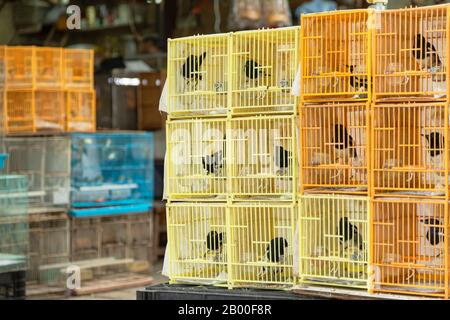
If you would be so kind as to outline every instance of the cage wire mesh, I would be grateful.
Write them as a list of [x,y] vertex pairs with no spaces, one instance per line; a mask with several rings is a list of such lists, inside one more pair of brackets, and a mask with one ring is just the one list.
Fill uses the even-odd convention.
[[188,198],[193,197],[197,198],[214,199],[225,197],[227,193],[227,168],[226,143],[227,139],[226,135],[227,123],[226,119],[216,118],[218,119],[196,119],[167,121],[167,136],[169,137],[167,145],[168,151],[168,194],[170,198]]
[[94,50],[76,49],[63,49],[63,66],[64,84],[67,89],[83,89],[89,89],[94,87]]
[[316,192],[322,192],[329,193],[332,187],[333,192],[356,193],[368,193],[369,164],[370,120],[370,105],[361,103],[350,104],[340,103],[318,105],[301,105],[301,156],[301,187],[305,190],[312,189]]
[[153,157],[154,149],[153,134],[149,132],[121,133],[115,132],[95,133],[71,133],[71,205],[76,208],[118,205],[148,204],[153,200],[153,184],[154,168]]
[[228,279],[228,259],[227,210],[226,203],[199,203],[195,202],[185,203],[181,202],[179,203],[170,203],[167,207],[167,225],[169,252],[169,278],[174,282],[196,283],[201,284],[220,285],[226,284]]
[[449,298],[448,265],[448,205],[445,201],[412,199],[385,198],[373,200],[373,264],[375,275],[373,288],[375,292],[383,292],[418,295],[424,295]]
[[70,132],[95,132],[96,128],[96,94],[94,90],[86,89],[88,90],[70,90],[66,91],[66,130]]
[[229,65],[228,61],[229,53],[229,34],[220,34],[216,35],[195,36],[168,40],[168,93],[169,99],[168,112],[171,117],[194,115],[199,116],[203,115],[226,114],[228,105],[228,87]]
[[447,84],[450,45],[448,40],[450,24],[449,20],[450,12],[450,5],[423,7],[395,10],[376,11],[374,21],[374,50],[375,54],[374,95],[374,100],[393,99],[399,99],[403,97],[423,97],[429,99],[445,99],[448,95],[449,88]]
[[351,11],[342,11],[313,14],[306,14],[301,16],[302,50],[302,75],[301,96],[304,101],[335,100],[356,100],[365,101],[370,99],[371,91],[370,40],[370,33],[369,10],[353,10]]
[[295,27],[285,28],[237,32],[233,34],[231,77],[232,81],[231,92],[231,110],[233,114],[263,113],[267,114],[278,113],[295,113],[297,98],[291,94],[294,80],[298,70],[299,62],[299,43],[300,27]]
[[70,187],[70,150],[71,142],[69,137],[65,136],[49,136],[45,137],[9,137],[5,138],[5,148],[9,156],[7,160],[6,173],[13,174],[26,175],[28,178],[28,200],[30,209],[35,208],[67,207],[69,203]]
[[230,286],[254,286],[267,288],[281,286],[291,286],[294,282],[293,270],[294,250],[294,237],[297,213],[293,204],[274,203],[247,203],[231,204],[230,209],[229,227],[230,237],[228,242],[230,255]]
[[27,269],[27,257],[29,241],[28,236],[27,205],[27,180],[25,176],[7,175],[0,175],[0,267],[0,273]]
[[230,154],[231,168],[231,196],[235,198],[245,198],[257,196],[284,199],[294,199],[296,187],[296,173],[298,165],[296,151],[296,129],[294,116],[252,116],[254,117],[235,118],[231,120],[231,150]]
[[396,192],[421,194],[427,197],[444,197],[448,186],[449,174],[446,162],[449,150],[446,139],[449,135],[449,116],[447,103],[426,104],[416,103],[404,103],[400,104],[393,104],[373,105],[373,162],[374,190],[375,194],[385,194],[391,192]]
[[369,198],[365,197],[338,195],[303,195],[300,199],[299,261],[299,277],[301,282],[323,285],[362,288],[368,288],[368,268],[370,244],[369,239]]

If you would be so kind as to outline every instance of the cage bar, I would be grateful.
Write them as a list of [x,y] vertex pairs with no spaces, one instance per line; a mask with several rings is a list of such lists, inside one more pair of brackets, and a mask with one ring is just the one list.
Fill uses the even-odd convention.
[[38,209],[57,207],[66,207],[69,205],[70,187],[70,158],[71,160],[70,150],[71,142],[69,137],[65,136],[48,136],[46,137],[9,137],[5,138],[5,149],[9,156],[7,160],[6,172],[10,174],[15,174],[26,175],[28,178],[28,196],[29,208]]
[[6,86],[9,88],[15,88],[32,89],[34,85],[36,70],[35,49],[31,46],[6,46],[5,58],[6,66]]
[[230,160],[231,166],[230,195],[234,198],[245,198],[259,196],[288,200],[293,199],[296,192],[296,172],[298,167],[297,158],[295,116],[258,116],[235,118],[231,120]]
[[370,17],[369,10],[353,10],[351,11],[342,11],[313,14],[304,14],[301,18],[302,47],[301,58],[302,63],[301,90],[301,96],[304,101],[343,100],[353,100],[366,101],[371,99],[371,82]]
[[446,140],[449,136],[449,121],[448,104],[440,103],[403,103],[399,104],[391,104],[373,105],[373,157],[374,193],[378,195],[394,192],[399,193],[411,193],[428,197],[444,197],[448,189],[449,169],[446,163],[449,151]]
[[63,49],[63,64],[64,84],[67,89],[90,89],[94,87],[94,50],[78,49]]
[[319,105],[301,105],[301,113],[301,162],[301,180],[300,185],[303,190],[313,190],[317,192],[330,193],[330,188],[335,193],[343,192],[344,193],[367,194],[369,182],[369,154],[370,132],[369,128],[370,122],[370,104],[354,104],[334,103]]
[[63,49],[59,48],[39,47],[35,47],[34,60],[35,58],[35,75],[34,86],[37,88],[62,88],[63,84]]
[[95,132],[96,128],[96,95],[95,91],[90,89],[82,90],[70,90],[66,91],[66,111],[67,115],[66,119],[66,131],[71,132]]
[[168,95],[169,99],[168,108],[168,112],[171,117],[190,116],[200,116],[221,114],[226,115],[228,106],[228,85],[229,65],[228,60],[230,48],[229,43],[230,34],[219,34],[215,35],[195,36],[176,39],[169,39],[168,44]]
[[448,254],[449,248],[447,240],[448,234],[448,202],[437,200],[430,200],[390,198],[373,200],[373,250],[374,284],[373,291],[378,292],[384,292],[449,298],[448,267]]
[[229,230],[230,234],[229,244],[230,274],[230,287],[243,286],[252,286],[268,288],[283,286],[291,286],[294,282],[293,270],[294,258],[294,235],[297,222],[294,204],[286,204],[274,202],[260,203],[237,203],[230,206]]
[[152,202],[154,189],[153,184],[154,169],[153,158],[154,149],[153,134],[149,132],[107,132],[94,134],[86,133],[74,133],[70,135],[71,139],[71,207],[76,208],[82,208],[127,205],[148,204]]
[[226,132],[226,119],[218,118],[214,119],[206,119],[175,120],[167,122],[167,134],[168,140],[167,144],[168,158],[168,195],[170,199],[181,198],[195,198],[214,199],[226,197],[227,191],[227,179]]
[[370,244],[369,239],[369,200],[367,196],[327,195],[304,195],[300,197],[299,244],[299,278],[301,282],[320,285],[361,288],[368,288],[368,268]]
[[300,28],[296,27],[249,31],[245,31],[233,33],[231,77],[232,81],[231,92],[231,110],[233,114],[252,114],[295,113],[297,98],[292,95],[293,83],[299,68],[299,48]]
[[167,207],[167,230],[169,250],[169,277],[172,282],[222,285],[227,283],[228,277],[228,270],[227,266],[228,260],[227,208],[225,203],[202,203],[192,202],[186,203],[181,202],[177,203],[170,203]]
[[374,50],[375,54],[374,83],[374,99],[378,101],[390,99],[399,99],[408,97],[444,100],[448,95],[448,89],[447,80],[450,75],[448,67],[449,63],[449,27],[450,5],[435,6],[401,9],[403,10],[385,10],[376,12],[374,23]]

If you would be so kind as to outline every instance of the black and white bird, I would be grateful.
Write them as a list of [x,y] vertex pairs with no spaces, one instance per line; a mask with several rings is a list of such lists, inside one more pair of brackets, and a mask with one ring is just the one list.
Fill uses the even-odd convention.
[[[281,264],[284,262],[285,258],[286,249],[289,245],[287,240],[282,237],[277,237],[272,239],[271,239],[266,249],[265,255],[261,260],[265,262]],[[279,274],[281,270],[277,267],[262,267],[262,272],[259,276],[273,276]]]
[[357,154],[353,138],[348,132],[347,128],[341,124],[335,124],[334,129],[334,137],[333,142],[337,158],[339,159],[343,159],[347,162],[351,158],[357,158]]
[[350,73],[352,74],[349,78],[349,85],[357,91],[361,91],[359,90],[364,89],[363,91],[368,91],[368,80],[366,76],[358,76],[354,74],[356,69],[354,65],[347,65],[346,67],[348,68]]
[[261,69],[261,68],[257,62],[253,60],[247,60],[245,63],[244,68],[245,74],[247,78],[251,80],[255,80],[261,77],[261,76],[264,77],[268,76],[265,71]]
[[443,241],[444,241],[444,231],[443,226],[442,228],[440,222],[438,219],[432,218],[427,218],[421,222],[428,226],[427,229],[426,238],[429,243],[433,246],[438,245]]
[[224,234],[220,232],[213,230],[208,233],[206,239],[206,244],[207,250],[203,257],[206,259],[214,261],[220,261],[220,256],[222,253],[224,238]]
[[289,167],[289,161],[291,157],[291,153],[290,152],[279,145],[275,145],[275,151],[274,149],[275,155],[275,164],[279,169],[278,174],[280,175],[284,175]]
[[417,34],[413,50],[413,54],[416,59],[421,62],[424,67],[431,68],[435,68],[441,66],[442,64],[441,60],[436,49],[434,45],[428,41],[421,33]]
[[341,217],[339,221],[338,232],[340,244],[342,245],[344,250],[352,246],[358,248],[359,250],[363,250],[363,238],[359,233],[357,227],[351,223],[347,217]]
[[220,175],[222,174],[222,170],[225,162],[226,154],[226,138],[224,135],[223,140],[223,142],[222,149],[210,155],[203,156],[202,159],[202,164],[204,169],[208,175]]
[[442,152],[444,148],[444,136],[438,132],[432,132],[429,134],[425,134],[423,135],[427,141],[429,150],[428,151],[431,157],[435,157],[441,155]]
[[199,81],[203,80],[202,79],[202,74],[200,73],[200,69],[207,54],[208,53],[204,52],[202,54],[198,56],[192,55],[189,56],[186,60],[182,66],[181,70],[181,74],[185,80],[187,84],[194,83],[196,87]]

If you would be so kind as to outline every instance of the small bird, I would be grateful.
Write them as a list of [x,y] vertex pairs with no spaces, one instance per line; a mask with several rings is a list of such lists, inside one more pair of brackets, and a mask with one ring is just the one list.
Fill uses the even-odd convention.
[[347,249],[349,246],[349,242],[353,241],[353,245],[361,250],[363,250],[363,241],[362,237],[358,232],[358,228],[352,224],[350,222],[348,218],[346,217],[341,217],[339,221],[339,225],[338,229],[339,239],[341,245],[344,245],[344,249]]
[[213,230],[208,233],[206,239],[207,252],[204,254],[204,258],[210,257],[212,260],[216,261],[220,260],[219,257],[222,252],[224,237],[223,233],[218,233],[217,231]]
[[[283,263],[285,256],[285,250],[288,246],[288,242],[285,238],[281,237],[277,237],[272,239],[266,249],[265,255],[262,259],[263,261],[273,263]],[[260,276],[266,275],[269,273],[275,275],[279,273],[281,269],[274,267],[262,267],[262,272]]]
[[199,80],[202,80],[202,74],[199,72],[204,60],[206,57],[207,53],[203,52],[200,56],[190,55],[182,66],[181,70],[181,74],[188,84],[192,81],[194,81],[195,85],[197,85]]
[[245,74],[248,79],[253,80],[257,79],[261,76],[265,76],[264,77],[268,76],[261,68],[257,62],[253,60],[247,60],[245,63],[244,70],[245,68]]
[[444,240],[444,231],[442,227],[437,227],[440,226],[440,221],[437,219],[431,218],[427,218],[429,219],[424,219],[422,222],[429,226],[426,234],[426,238],[428,242],[432,245],[437,245]]
[[416,39],[413,51],[412,51],[415,58],[425,64],[429,68],[438,67],[442,65],[440,58],[436,49],[434,45],[428,41],[424,36],[419,33],[416,35]]
[[367,77],[363,76],[358,76],[354,75],[355,70],[355,66],[353,65],[346,65],[347,68],[349,68],[349,72],[352,74],[349,79],[349,82],[351,86],[352,87],[357,91],[359,91],[361,87],[362,88],[366,91],[368,90],[368,82]]
[[334,129],[334,148],[336,149],[337,157],[339,158],[343,158],[347,161],[349,157],[352,158],[356,158],[357,154],[356,149],[354,145],[354,141],[352,136],[348,134],[347,128],[341,124],[335,124]]
[[215,175],[219,175],[223,167],[224,159],[223,151],[221,149],[220,151],[213,153],[213,154],[202,157],[202,164],[208,175],[211,174]]
[[442,152],[444,148],[444,136],[442,135],[438,132],[432,132],[429,134],[425,134],[423,135],[427,141],[429,149],[428,151],[431,157],[439,156]]
[[281,146],[276,144],[275,149],[275,162],[276,166],[280,168],[280,174],[283,175],[285,170],[289,167],[289,160],[291,157],[291,153],[287,150],[286,150]]

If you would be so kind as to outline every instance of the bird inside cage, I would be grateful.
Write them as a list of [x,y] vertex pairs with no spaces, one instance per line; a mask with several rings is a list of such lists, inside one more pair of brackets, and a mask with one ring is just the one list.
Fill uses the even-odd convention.
[[259,260],[262,266],[260,271],[258,274],[258,279],[265,280],[278,280],[282,278],[288,276],[284,274],[286,264],[289,264],[289,260],[290,250],[288,241],[284,237],[280,236],[271,239],[268,244],[263,255]]
[[187,47],[187,50],[183,50],[183,56],[186,59],[183,61],[179,71],[182,79],[178,92],[191,92],[198,91],[202,86],[202,80],[204,79],[205,71],[205,61],[207,57],[207,52],[199,48]]
[[365,67],[358,65],[346,65],[347,70],[350,74],[348,79],[348,83],[350,87],[352,92],[355,92],[354,98],[367,98],[367,93],[369,89],[369,82],[367,76],[362,74]]
[[245,81],[243,82],[244,88],[250,88],[259,90],[257,97],[259,99],[266,98],[267,90],[269,89],[268,80],[271,76],[270,72],[267,70],[271,69],[267,66],[265,66],[263,61],[259,61],[255,58],[247,58],[243,63],[243,72]]
[[292,168],[291,170],[292,164],[292,152],[286,148],[282,146],[279,142],[274,142],[273,150],[274,154],[275,173],[277,177],[275,182],[276,192],[292,192],[292,179],[291,174]]

